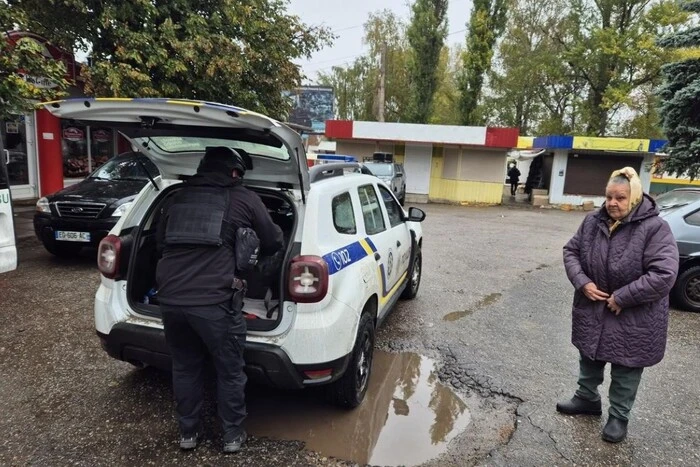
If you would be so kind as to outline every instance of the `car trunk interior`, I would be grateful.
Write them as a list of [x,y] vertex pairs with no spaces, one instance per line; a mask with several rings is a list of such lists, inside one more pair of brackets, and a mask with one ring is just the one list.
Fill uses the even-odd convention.
[[[264,331],[274,329],[281,319],[280,297],[285,293],[286,265],[285,258],[290,255],[295,227],[296,210],[289,196],[280,191],[257,188],[250,188],[260,196],[273,220],[284,232],[285,249],[273,256],[261,256],[257,267],[251,272],[242,277],[248,281],[248,292],[245,300],[244,313],[249,330]],[[180,184],[161,193],[142,224],[142,228],[135,233],[136,237],[130,258],[127,293],[131,307],[140,313],[152,316],[161,316],[157,298],[156,267],[161,254],[157,247],[156,232],[162,204],[179,189]]]

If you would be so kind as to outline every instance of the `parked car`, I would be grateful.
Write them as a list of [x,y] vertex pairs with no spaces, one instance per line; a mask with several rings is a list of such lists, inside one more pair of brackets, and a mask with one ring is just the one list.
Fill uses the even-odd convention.
[[127,152],[113,158],[97,169],[81,182],[63,189],[49,196],[40,198],[37,203],[34,218],[34,227],[36,236],[50,253],[61,257],[74,256],[85,246],[98,246],[100,241],[105,237],[127,210],[136,196],[147,183],[159,176],[158,168],[143,154],[136,152]]
[[7,166],[9,159],[8,152],[2,147],[2,139],[0,136],[0,273],[11,271],[17,268],[17,255],[11,194]]
[[248,166],[243,184],[258,194],[285,235],[285,249],[277,261],[260,260],[266,269],[250,280],[244,308],[248,331],[245,353],[246,369],[251,379],[287,389],[326,385],[336,404],[353,408],[363,401],[371,372],[376,330],[400,298],[413,299],[419,291],[422,267],[422,222],[426,215],[416,207],[405,212],[392,192],[374,176],[346,170],[348,164],[327,164],[308,169],[302,138],[288,126],[264,116],[227,105],[160,99],[139,99],[133,102],[96,99],[87,102],[83,99],[55,102],[44,107],[58,118],[81,118],[116,127],[156,164],[162,177],[146,185],[98,248],[98,266],[103,277],[95,297],[95,325],[104,350],[114,358],[138,365],[147,364],[170,370],[170,358],[163,331],[154,275],[159,257],[155,236],[162,205],[182,188],[181,180],[193,174],[207,147],[225,145],[241,152]]
[[402,164],[391,162],[373,161],[371,162],[365,162],[363,165],[367,168],[377,177],[386,183],[390,187],[392,191],[399,200],[399,202],[403,205],[405,201],[406,191],[406,178],[404,169]]
[[659,196],[656,201],[661,212],[661,216],[669,223],[677,243],[680,259],[679,273],[670,297],[676,306],[689,311],[700,312],[700,187],[698,188],[683,188],[670,191]]

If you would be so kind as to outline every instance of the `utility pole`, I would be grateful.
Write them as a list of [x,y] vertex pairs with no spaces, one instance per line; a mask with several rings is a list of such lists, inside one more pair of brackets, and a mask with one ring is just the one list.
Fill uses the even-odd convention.
[[379,122],[385,122],[385,91],[386,69],[386,63],[387,47],[386,42],[383,42],[381,47],[380,66],[379,84],[378,95],[378,111],[377,118]]

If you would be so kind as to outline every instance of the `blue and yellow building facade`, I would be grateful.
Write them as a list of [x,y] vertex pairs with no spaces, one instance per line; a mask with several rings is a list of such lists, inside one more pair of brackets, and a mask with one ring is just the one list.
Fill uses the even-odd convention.
[[533,148],[544,150],[543,159],[543,174],[549,194],[549,203],[554,205],[569,204],[575,206],[592,201],[596,207],[604,202],[604,189],[608,178],[613,171],[626,166],[631,166],[639,173],[645,192],[652,192],[652,174],[654,163],[660,156],[659,152],[667,142],[663,140],[637,139],[606,137],[561,136],[547,136],[534,139]]

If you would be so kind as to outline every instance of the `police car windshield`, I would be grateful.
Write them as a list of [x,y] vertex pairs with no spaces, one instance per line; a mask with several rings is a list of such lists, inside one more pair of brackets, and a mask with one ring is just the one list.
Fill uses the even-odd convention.
[[204,152],[207,147],[220,146],[225,146],[234,149],[239,148],[252,155],[267,157],[282,160],[286,160],[290,159],[289,154],[285,147],[277,147],[237,140],[200,137],[172,136],[160,136],[156,137],[151,137],[149,143],[158,147],[161,151],[169,153],[192,152]]
[[365,167],[366,165],[375,176],[393,176],[392,169],[393,164],[387,163],[365,163]]
[[133,157],[131,158],[117,158],[109,161],[94,172],[90,177],[94,179],[115,181],[116,180],[141,180],[145,181],[149,180],[148,176],[145,171],[144,167],[149,171],[152,177],[157,176],[159,172],[155,166],[148,158],[144,157],[138,158]]

